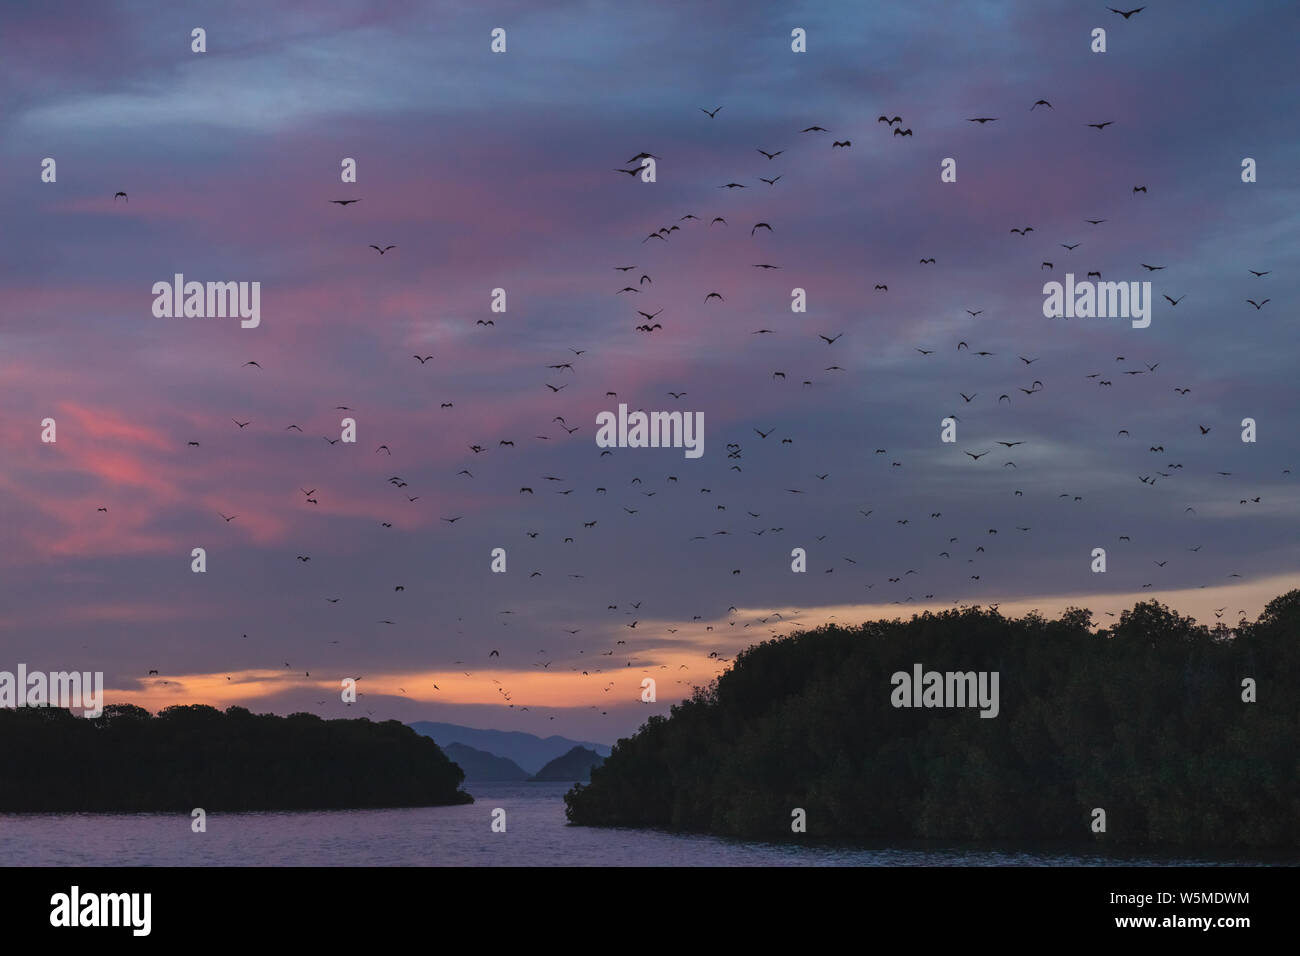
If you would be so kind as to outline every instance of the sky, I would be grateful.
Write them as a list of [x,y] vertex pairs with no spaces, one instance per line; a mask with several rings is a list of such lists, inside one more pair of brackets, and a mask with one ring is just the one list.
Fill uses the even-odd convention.
[[[1300,585],[1295,305],[1300,189],[1294,49],[1300,10],[1289,2],[1153,3],[1128,19],[1085,2],[737,3],[392,3],[9,3],[0,8],[0,544],[0,669],[104,671],[109,702],[241,704],[257,711],[448,722],[612,742],[721,672],[744,646],[801,628],[995,602],[1003,613],[1088,607],[1098,622],[1152,596],[1207,623],[1253,618],[1270,598]],[[1096,271],[1107,281],[1151,281],[1150,327],[1119,318],[1045,319],[1043,283]],[[229,318],[154,317],[152,287],[181,272],[187,280],[260,282],[260,325]],[[703,413],[705,449],[596,447],[597,414],[633,409]],[[654,182],[616,173],[644,151],[655,157]],[[350,675],[364,696],[346,707],[338,683]],[[339,441],[344,416],[356,420],[356,443]],[[491,571],[493,548],[506,549],[507,572]],[[806,549],[807,572],[792,572],[792,549]],[[655,703],[640,701],[645,677],[657,680]],[[940,440],[946,417],[956,416],[956,442]],[[206,52],[191,51],[193,28],[206,30]]]

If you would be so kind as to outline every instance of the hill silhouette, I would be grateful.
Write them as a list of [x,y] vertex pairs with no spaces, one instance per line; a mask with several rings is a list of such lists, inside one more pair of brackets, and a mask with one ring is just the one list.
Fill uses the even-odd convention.
[[546,764],[532,779],[539,782],[583,782],[588,780],[592,769],[599,766],[604,762],[604,758],[593,750],[576,745],[569,751]]
[[[986,609],[953,610],[849,628],[829,626],[752,646],[738,656],[733,669],[616,745],[603,766],[565,795],[568,819],[578,825],[654,826],[746,837],[791,837],[793,810],[804,809],[808,836],[842,839],[922,839],[1266,848],[1300,846],[1300,590],[1274,599],[1256,621],[1208,629],[1156,602],[1139,603],[1108,629],[1092,632],[1090,611],[1070,608],[1056,621],[1032,614],[1013,620]],[[895,707],[894,673],[911,674],[916,663],[941,672],[994,671],[1000,674],[998,715],[984,720],[976,709]],[[1094,809],[1105,810],[1106,832],[1093,832]]]
[[472,781],[496,782],[509,781],[526,781],[531,776],[513,761],[460,743],[451,743],[442,748],[444,753],[464,771],[466,779]]
[[312,714],[255,715],[240,706],[221,711],[206,705],[170,706],[155,716],[137,705],[107,705],[99,718],[82,718],[62,709],[43,707],[0,710],[0,765],[12,770],[0,775],[0,811],[62,812],[67,811],[119,812],[186,811],[199,806],[210,812],[303,809],[339,809],[423,806],[469,803],[473,798],[459,789],[464,775],[433,742],[395,720],[324,720]]
[[603,755],[608,755],[610,749],[607,745],[553,735],[543,738],[527,732],[482,729],[435,721],[418,721],[408,724],[418,732],[431,737],[441,746],[457,743],[512,760],[530,774],[538,772],[545,764],[576,746],[588,747]]

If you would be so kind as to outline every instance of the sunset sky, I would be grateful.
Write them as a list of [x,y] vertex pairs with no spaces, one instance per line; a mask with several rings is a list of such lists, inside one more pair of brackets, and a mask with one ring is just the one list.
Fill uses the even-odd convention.
[[[719,672],[738,649],[792,628],[999,601],[1003,613],[1086,605],[1100,622],[1150,595],[1212,624],[1218,607],[1229,624],[1300,582],[1296,363],[1300,176],[1294,3],[1153,4],[1130,20],[1080,2],[739,3],[393,3],[9,3],[0,8],[0,451],[0,668],[105,671],[109,702],[242,704],[256,710],[434,720],[611,742]],[[1043,318],[1043,283],[1096,270],[1107,280],[1152,282],[1153,321]],[[704,414],[704,451],[596,448],[595,416],[620,404]],[[261,327],[226,318],[154,318],[151,287],[181,272],[191,280],[261,282]],[[614,173],[643,150],[657,157],[656,183]],[[363,699],[351,709],[339,702],[339,678],[362,675]],[[357,419],[358,442],[335,444],[344,415]],[[940,419],[959,417],[957,443],[940,442]],[[638,701],[644,676],[658,680],[657,704]],[[791,573],[792,548],[808,549],[808,573]],[[1108,52],[1089,52],[1092,28],[1106,28]],[[358,182],[340,182],[342,158],[357,159]],[[507,30],[507,53],[489,51],[492,28]],[[807,290],[807,313],[790,312],[792,288]],[[508,312],[489,311],[492,289],[507,290]],[[1107,549],[1107,573],[1090,572],[1093,548]],[[508,573],[490,572],[495,547],[507,549]],[[207,53],[191,53],[192,28],[206,29]],[[207,572],[190,572],[194,547],[207,549]],[[1242,158],[1257,161],[1258,182],[1241,182]],[[793,28],[807,30],[807,53],[790,51]],[[1257,420],[1258,442],[1240,441],[1244,417]],[[944,158],[957,160],[957,182],[939,181]],[[40,441],[44,418],[57,420],[57,443]],[[41,182],[43,158],[57,160],[57,182]]]

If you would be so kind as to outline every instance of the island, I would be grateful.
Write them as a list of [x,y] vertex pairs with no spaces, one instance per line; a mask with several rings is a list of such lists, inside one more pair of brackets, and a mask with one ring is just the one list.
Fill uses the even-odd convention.
[[654,827],[746,838],[891,842],[929,840],[1043,847],[1055,843],[1104,847],[1296,848],[1300,843],[1300,601],[1299,589],[1272,600],[1257,620],[1206,627],[1154,601],[1139,602],[1108,627],[1096,628],[1087,609],[1069,608],[1055,621],[1030,612],[1017,620],[989,608],[956,609],[852,626],[827,626],[752,645],[716,680],[616,744],[605,763],[565,795],[567,818],[576,825]]
[[0,776],[0,812],[151,812],[204,810],[214,812],[420,807],[472,803],[474,798],[460,789],[464,774],[433,741],[394,719],[376,723],[365,718],[326,720],[306,712],[288,715],[256,714],[236,705],[221,711],[206,705],[171,706],[154,715],[134,704],[107,705],[99,718],[80,717],[57,707],[24,707],[0,710],[0,764],[12,770]]

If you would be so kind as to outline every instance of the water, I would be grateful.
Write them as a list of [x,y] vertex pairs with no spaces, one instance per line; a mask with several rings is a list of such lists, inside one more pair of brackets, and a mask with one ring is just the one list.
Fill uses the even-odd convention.
[[[1251,864],[1261,860],[1194,857],[1109,857],[1071,852],[1026,852],[970,848],[891,848],[750,842],[638,829],[601,829],[569,826],[564,816],[564,784],[480,784],[467,786],[477,803],[462,806],[382,810],[207,814],[207,833],[191,833],[189,814],[0,814],[0,865],[71,866],[117,865],[122,866],[350,866],[531,866],[535,865],[650,866],[673,865],[742,866],[771,865],[862,866],[937,865],[974,866],[1182,865]],[[507,810],[507,833],[491,833],[491,813],[496,806]]]

